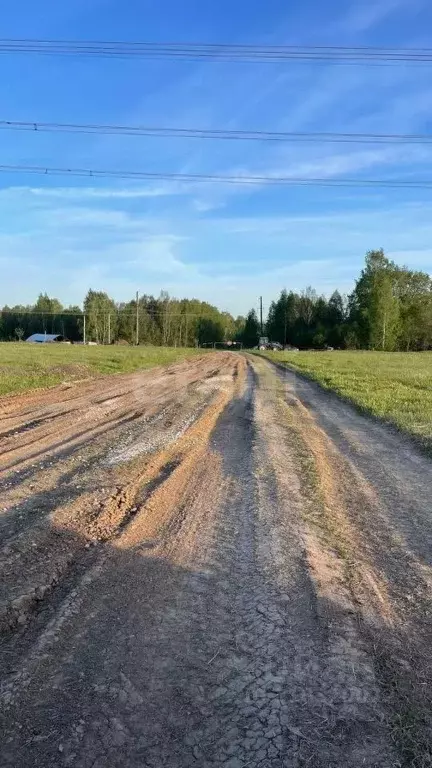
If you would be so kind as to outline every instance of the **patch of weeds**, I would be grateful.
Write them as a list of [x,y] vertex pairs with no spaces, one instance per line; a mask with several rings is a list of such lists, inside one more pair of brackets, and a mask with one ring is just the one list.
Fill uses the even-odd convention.
[[373,647],[373,657],[376,675],[384,695],[390,715],[389,724],[390,733],[401,759],[400,768],[432,768],[432,737],[430,719],[431,706],[430,695],[430,687],[425,680],[419,679],[417,669],[424,666],[416,663],[412,658],[408,667],[407,663],[399,658],[398,651],[394,638],[375,635],[368,640]]

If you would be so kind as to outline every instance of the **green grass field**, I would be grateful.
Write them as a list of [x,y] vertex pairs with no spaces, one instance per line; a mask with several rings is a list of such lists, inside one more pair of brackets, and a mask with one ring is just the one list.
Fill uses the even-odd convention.
[[151,347],[109,346],[87,347],[79,345],[31,344],[23,343],[0,343],[0,395],[37,388],[53,386],[60,383],[99,375],[134,371],[177,362],[203,353],[202,349]]
[[320,383],[323,387],[333,390],[363,410],[394,425],[413,436],[427,448],[432,451],[432,352],[418,353],[336,352],[274,352],[262,353],[267,357],[302,373]]

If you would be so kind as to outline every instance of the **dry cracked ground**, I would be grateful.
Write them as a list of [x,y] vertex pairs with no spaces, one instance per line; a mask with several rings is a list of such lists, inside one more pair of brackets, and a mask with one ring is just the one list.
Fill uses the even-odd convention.
[[281,768],[431,766],[431,641],[432,463],[401,436],[369,420],[314,385],[259,358],[217,353],[164,369],[107,378],[0,400],[1,568],[0,619],[2,767],[147,768],[168,767]]

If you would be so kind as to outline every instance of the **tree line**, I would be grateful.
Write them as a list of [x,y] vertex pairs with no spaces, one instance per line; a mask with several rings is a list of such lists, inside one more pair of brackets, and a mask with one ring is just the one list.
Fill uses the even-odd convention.
[[[432,280],[429,274],[399,266],[387,258],[382,249],[367,253],[364,267],[350,296],[342,296],[337,290],[327,299],[311,288],[299,293],[283,289],[278,299],[271,302],[265,329],[266,336],[272,341],[302,349],[311,348],[371,349],[389,351],[418,351],[432,349]],[[260,330],[256,310],[250,310],[241,336],[246,347],[257,346]]]
[[[345,349],[414,350],[432,349],[432,280],[429,274],[400,266],[388,259],[382,249],[367,253],[364,267],[350,296],[343,296],[336,290],[328,299],[309,287],[300,293],[283,289],[278,299],[271,302],[264,332],[271,341],[304,349],[309,348],[322,349],[329,347]],[[247,349],[257,346],[261,331],[256,311],[251,309],[246,318],[234,316],[198,299],[176,299],[163,292],[157,297],[144,295],[126,302],[117,302],[105,292],[88,290],[82,309],[77,306],[64,307],[58,299],[40,293],[35,305],[3,307],[0,312],[0,341],[24,339],[34,333],[58,333],[73,341],[83,340],[85,315],[86,339],[102,344],[118,342],[136,344],[136,327],[138,314],[138,343],[171,346],[192,346],[225,341],[240,341]]]
[[90,289],[84,299],[83,308],[76,306],[64,307],[58,299],[49,297],[46,293],[40,294],[35,304],[29,305],[4,306],[0,311],[0,341],[23,340],[35,333],[60,334],[72,342],[82,341],[84,333],[84,315],[86,339],[101,344],[120,342],[127,343],[136,343],[137,315],[138,319],[138,344],[176,346],[191,346],[236,339],[244,325],[244,317],[235,318],[227,312],[221,312],[214,306],[196,299],[174,299],[164,292],[157,298],[145,294],[128,302],[117,302],[106,293]]

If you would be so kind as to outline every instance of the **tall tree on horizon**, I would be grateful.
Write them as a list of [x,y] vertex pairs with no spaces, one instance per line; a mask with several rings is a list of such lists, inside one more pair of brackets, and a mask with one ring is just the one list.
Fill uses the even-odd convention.
[[59,300],[55,298],[50,298],[46,292],[44,293],[40,293],[32,311],[40,313],[40,318],[41,332],[48,333],[57,333],[61,332],[59,320],[59,316],[63,311],[63,306]]
[[247,315],[244,327],[241,336],[241,341],[246,348],[252,348],[258,345],[260,330],[260,323],[255,309],[251,309]]
[[369,323],[370,331],[369,344],[372,349],[378,349],[384,351],[393,351],[397,346],[397,342],[400,330],[400,308],[399,301],[395,295],[394,288],[394,278],[389,270],[378,270],[374,276],[372,283],[369,301]]

